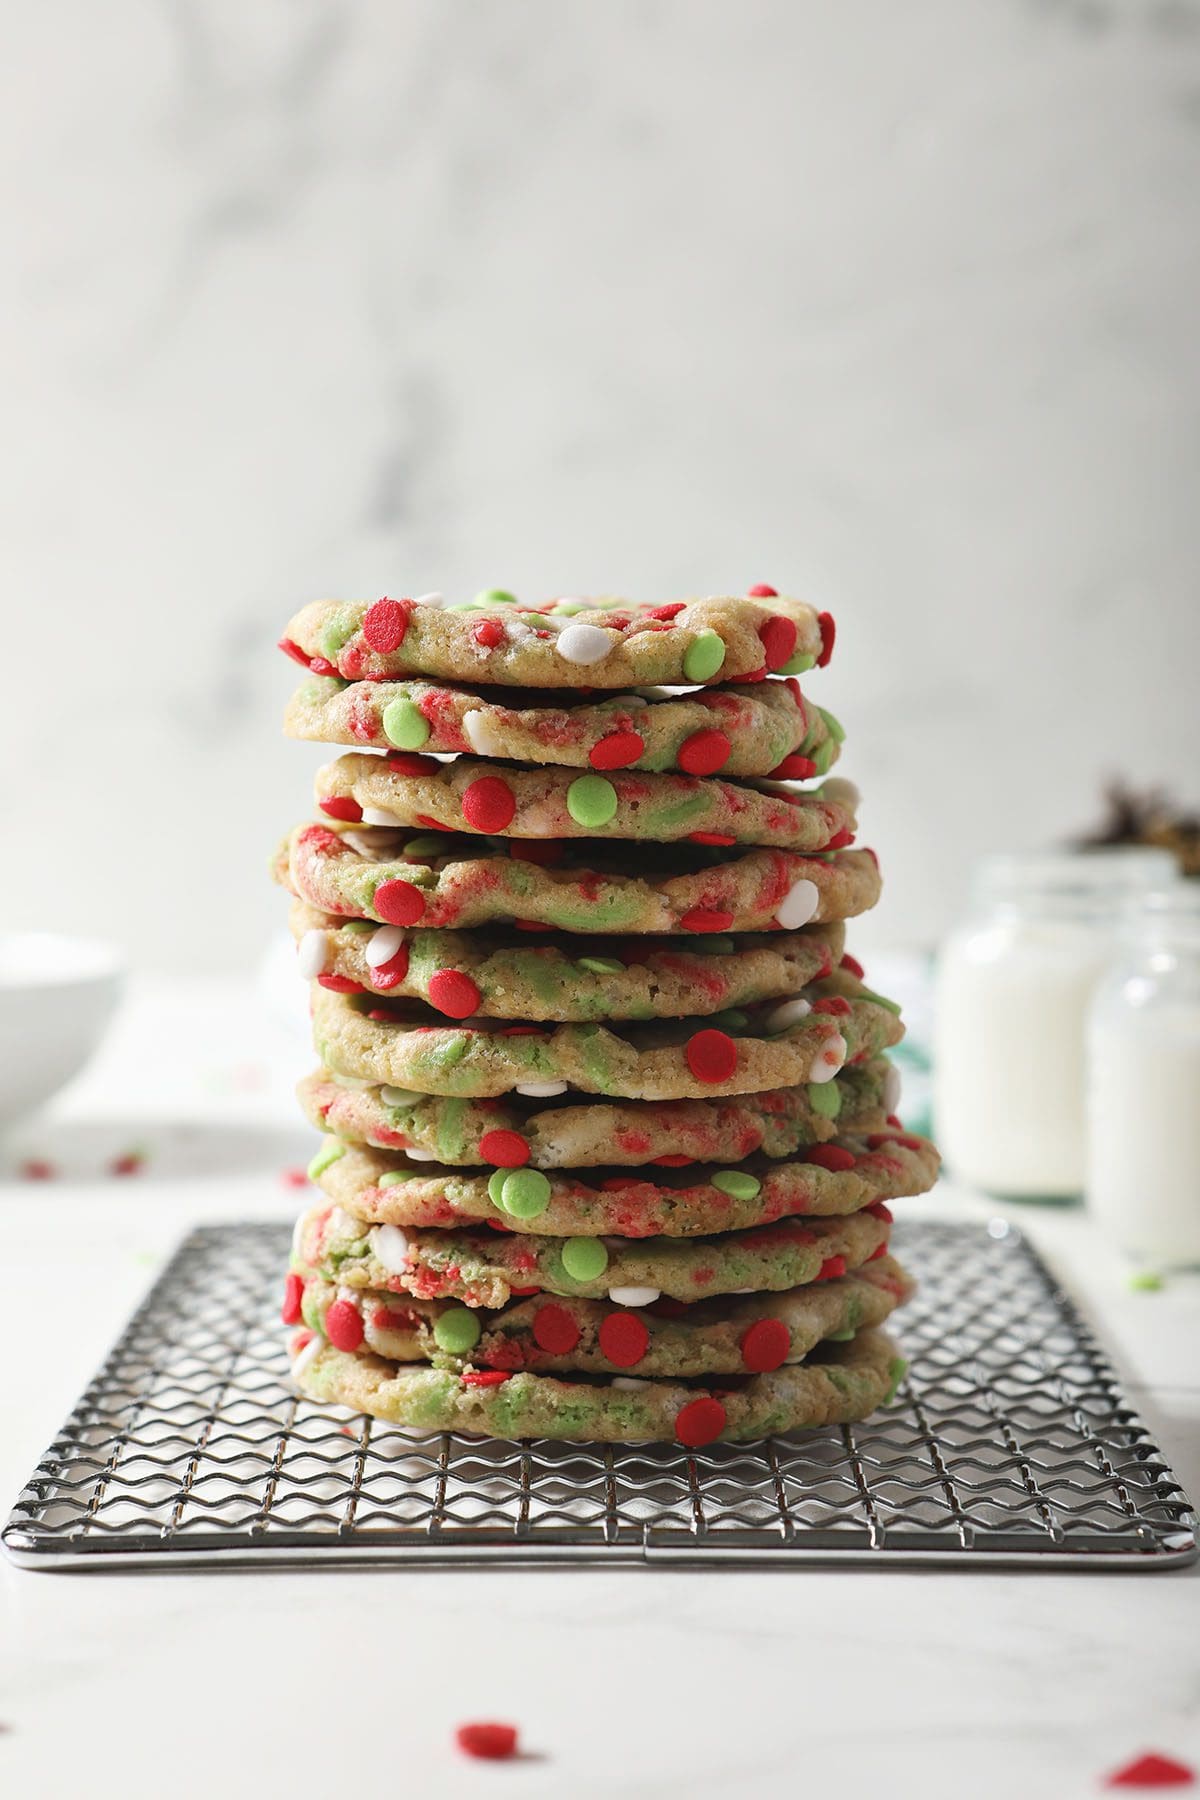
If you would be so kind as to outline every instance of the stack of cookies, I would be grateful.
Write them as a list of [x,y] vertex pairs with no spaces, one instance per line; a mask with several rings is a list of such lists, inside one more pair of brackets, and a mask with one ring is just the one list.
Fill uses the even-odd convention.
[[499,591],[448,605],[440,597],[307,606],[281,645],[307,671],[286,715],[290,735],[353,748],[318,773],[315,821],[296,828],[277,854],[322,1066],[301,1085],[302,1106],[325,1138],[308,1171],[322,1195],[298,1220],[283,1310],[300,1390],[413,1429],[601,1441],[675,1440],[689,1447],[861,1419],[892,1394],[904,1366],[881,1326],[911,1287],[889,1252],[890,1202],[933,1184],[937,1153],[898,1124],[889,1049],[902,1035],[895,1005],[869,989],[844,946],[844,921],[875,904],[880,883],[874,854],[854,846],[857,792],[829,773],[843,737],[839,723],[802,693],[797,676],[828,661],[834,634],[830,617],[760,587],[746,596],[649,605],[561,599],[530,607]]

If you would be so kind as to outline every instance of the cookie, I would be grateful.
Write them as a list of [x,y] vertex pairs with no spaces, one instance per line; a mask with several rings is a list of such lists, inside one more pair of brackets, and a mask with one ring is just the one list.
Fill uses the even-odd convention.
[[340,1404],[413,1431],[453,1431],[498,1438],[610,1442],[675,1441],[692,1450],[717,1441],[743,1442],[781,1433],[860,1421],[891,1400],[907,1366],[885,1333],[866,1329],[845,1343],[823,1343],[803,1362],[745,1378],[728,1377],[716,1393],[699,1386],[623,1377],[573,1379],[521,1372],[496,1380],[501,1370],[481,1374],[395,1364],[370,1354],[341,1352],[305,1330],[292,1340],[292,1377],[302,1393],[319,1402]]
[[862,1134],[884,1130],[896,1085],[890,1063],[881,1059],[844,1068],[829,1083],[805,1085],[736,1097],[650,1103],[634,1100],[612,1102],[580,1096],[558,1082],[529,1085],[555,1091],[474,1101],[425,1095],[393,1087],[341,1082],[322,1069],[304,1079],[296,1091],[313,1127],[347,1141],[389,1150],[417,1152],[451,1166],[595,1167],[615,1159],[630,1168],[647,1164],[737,1163],[759,1150],[778,1159],[842,1133]]
[[667,1100],[753,1092],[831,1079],[847,1061],[864,1061],[898,1042],[903,1033],[896,1010],[876,996],[847,998],[817,982],[805,998],[722,1012],[705,1021],[667,1020],[607,1027],[596,1024],[503,1025],[490,1021],[451,1025],[416,1002],[343,995],[314,985],[312,1009],[314,1040],[320,1059],[333,1074],[434,1094],[469,1098],[505,1094],[524,1084],[561,1080],[580,1092],[650,1100]]
[[448,834],[436,846],[422,844],[420,855],[396,855],[396,834],[371,830],[340,834],[317,823],[296,827],[274,858],[274,874],[294,895],[327,912],[407,927],[458,928],[513,922],[591,934],[695,934],[788,929],[856,916],[875,904],[881,887],[874,853],[851,849],[809,857],[780,850],[728,850],[691,844],[630,846],[589,840],[550,846],[517,840],[474,839]]
[[854,839],[858,793],[852,783],[834,778],[812,792],[779,783],[737,783],[714,777],[618,771],[578,773],[558,767],[520,768],[459,757],[448,762],[409,753],[347,753],[318,771],[314,788],[318,810],[334,821],[424,833],[409,853],[421,858],[430,831],[559,842],[576,838],[771,846],[804,852],[843,848]]
[[[636,1369],[642,1376],[671,1378],[756,1373],[803,1360],[822,1339],[844,1340],[860,1329],[878,1326],[914,1291],[911,1277],[889,1255],[845,1275],[778,1294],[731,1297],[688,1305],[671,1301],[632,1311],[588,1299],[522,1299],[494,1312],[467,1313],[454,1301],[402,1299],[393,1294],[339,1287],[316,1276],[288,1275],[282,1312],[286,1323],[303,1323],[344,1351],[362,1350],[396,1362],[423,1362],[456,1369],[622,1374]],[[477,1325],[479,1337],[465,1348],[445,1349],[438,1337],[439,1326],[445,1343],[462,1346]],[[550,1312],[539,1341],[537,1319],[549,1303]]]
[[663,1295],[689,1302],[720,1294],[787,1289],[844,1273],[885,1252],[891,1221],[886,1206],[837,1218],[784,1219],[749,1230],[702,1238],[667,1237],[592,1239],[556,1238],[482,1229],[406,1229],[385,1225],[366,1226],[337,1205],[325,1205],[306,1212],[298,1222],[295,1244],[299,1267],[347,1287],[379,1289],[426,1298],[457,1297],[469,1308],[502,1306],[514,1291],[614,1299],[616,1304],[645,1305]]
[[771,1159],[756,1155],[733,1167],[694,1166],[637,1171],[613,1165],[563,1171],[497,1166],[490,1174],[419,1162],[398,1154],[327,1138],[312,1161],[319,1186],[353,1219],[414,1229],[474,1227],[482,1223],[536,1235],[605,1237],[700,1236],[745,1229],[795,1215],[843,1216],[880,1203],[929,1190],[936,1178],[939,1162],[929,1141],[889,1129],[864,1138],[842,1133],[835,1142],[811,1146],[791,1159]]
[[280,647],[315,674],[350,679],[415,675],[492,686],[619,690],[631,686],[728,684],[777,672],[792,676],[828,662],[835,636],[832,617],[768,590],[749,597],[714,597],[657,605],[635,604],[615,599],[558,599],[525,608],[507,594],[494,590],[471,602],[443,605],[440,597],[309,603],[290,622]]
[[659,690],[585,699],[572,694],[472,689],[420,681],[361,681],[348,684],[335,677],[311,677],[296,690],[285,713],[285,730],[291,737],[318,742],[444,753],[470,753],[493,759],[606,770],[629,767],[643,770],[803,779],[826,774],[838,755],[843,732],[835,717],[806,698],[795,679],[771,680],[747,686],[678,693]]
[[548,939],[512,930],[469,933],[402,928],[357,920],[348,922],[296,901],[290,910],[301,975],[337,992],[363,992],[420,999],[448,1017],[478,1016],[531,1021],[574,1021],[702,1016],[762,1000],[789,997],[828,973],[842,955],[843,927],[835,922],[790,933],[732,938],[712,934],[676,939]]

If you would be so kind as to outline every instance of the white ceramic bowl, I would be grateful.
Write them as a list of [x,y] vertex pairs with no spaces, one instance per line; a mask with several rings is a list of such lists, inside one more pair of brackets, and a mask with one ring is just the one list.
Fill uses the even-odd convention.
[[120,997],[124,973],[122,959],[112,946],[96,941],[32,932],[0,934],[0,1128],[11,1125],[47,1101],[78,1072],[97,1046]]

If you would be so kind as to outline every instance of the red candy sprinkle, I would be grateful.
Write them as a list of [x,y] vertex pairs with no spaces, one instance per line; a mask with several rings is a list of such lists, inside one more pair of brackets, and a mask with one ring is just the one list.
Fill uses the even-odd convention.
[[814,1003],[811,1009],[813,1013],[820,1013],[836,1015],[845,1015],[851,1012],[850,1004],[844,997],[835,995],[826,997]]
[[848,952],[841,957],[839,966],[860,980],[864,978],[865,971],[862,964]]
[[466,1019],[477,1011],[481,998],[479,989],[469,976],[459,970],[440,970],[431,977],[428,990],[429,1001],[441,1012],[455,1019]]
[[328,1307],[325,1316],[325,1335],[337,1350],[352,1352],[358,1349],[363,1340],[363,1325],[360,1313],[352,1302],[345,1300],[337,1300]]
[[395,651],[403,641],[408,625],[408,608],[404,603],[384,597],[374,603],[368,610],[363,620],[362,633],[371,648],[381,654],[389,654]]
[[836,626],[832,614],[822,611],[818,616],[818,622],[821,634],[822,648],[816,660],[816,667],[827,667],[833,652],[836,634]]
[[301,1306],[304,1284],[298,1273],[288,1273],[285,1282],[285,1289],[281,1312],[282,1323],[293,1325],[300,1323],[302,1316]]
[[435,759],[414,752],[390,751],[387,757],[388,768],[407,776],[420,776],[436,773],[440,766]]
[[679,1167],[692,1165],[697,1159],[681,1153],[668,1153],[651,1158],[651,1162],[656,1166]]
[[598,1341],[602,1354],[612,1363],[622,1368],[635,1366],[643,1359],[649,1344],[649,1332],[644,1322],[634,1314],[617,1312],[609,1315],[603,1321],[598,1332]]
[[409,963],[409,950],[407,945],[402,944],[394,956],[386,963],[372,969],[372,980],[375,987],[381,989],[390,989],[403,981],[407,974]]
[[481,832],[492,833],[503,831],[512,820],[516,809],[515,795],[501,778],[488,776],[473,781],[462,794],[461,806],[464,818],[475,829]]
[[498,620],[482,620],[474,626],[472,633],[474,641],[482,647],[490,649],[496,647],[504,641],[505,633],[503,626]]
[[714,728],[706,728],[695,732],[685,739],[677,753],[677,765],[688,773],[699,776],[710,774],[722,768],[730,756],[732,747],[730,740],[724,732]]
[[715,845],[726,847],[734,844],[737,840],[733,834],[702,831],[696,831],[688,834],[689,841],[702,844]]
[[631,730],[612,732],[598,741],[589,751],[589,761],[592,767],[598,769],[612,769],[626,767],[636,763],[645,751],[644,739],[637,733]]
[[340,821],[354,823],[362,820],[362,807],[349,796],[331,796],[319,801],[319,808],[329,816]]
[[1183,1763],[1155,1752],[1150,1752],[1136,1758],[1108,1777],[1106,1785],[1110,1787],[1132,1787],[1152,1788],[1192,1785],[1197,1781],[1195,1771]]
[[490,1370],[472,1370],[463,1372],[460,1377],[461,1384],[468,1387],[485,1388],[497,1386],[511,1378],[512,1371]]
[[399,879],[395,879],[380,884],[375,890],[372,903],[375,911],[388,923],[401,926],[415,925],[425,912],[426,906],[425,896],[412,883]]
[[330,991],[345,993],[358,993],[364,991],[360,985],[348,977],[331,974],[322,974],[317,977],[319,985]]
[[501,1168],[520,1168],[529,1161],[530,1149],[526,1140],[517,1132],[505,1129],[487,1131],[480,1139],[480,1151],[486,1162]]
[[494,1722],[466,1723],[456,1729],[455,1737],[459,1748],[472,1757],[497,1760],[507,1759],[515,1754],[517,1743],[517,1729],[511,1725]]
[[828,840],[825,849],[838,849],[847,847],[855,841],[855,834],[844,826],[832,837]]
[[777,590],[768,585],[759,584],[748,589],[748,597],[759,598],[778,597]]
[[816,1279],[822,1281],[840,1277],[846,1274],[847,1266],[845,1255],[837,1255],[825,1260],[821,1265]]
[[652,619],[669,621],[675,618],[684,608],[685,602],[673,602],[651,609],[648,615]]
[[884,1222],[889,1223],[893,1222],[893,1215],[889,1207],[884,1201],[880,1200],[873,1203],[866,1209],[871,1215]]
[[[680,924],[683,929],[694,933],[725,932],[732,923],[734,916],[732,912],[698,907],[691,909],[680,917]],[[711,1079],[721,1079],[715,1076]]]
[[886,1253],[888,1247],[886,1242],[878,1245],[865,1260],[868,1262],[881,1259]]
[[733,1075],[737,1064],[737,1050],[734,1041],[725,1033],[715,1028],[706,1028],[690,1037],[685,1049],[685,1057],[689,1068],[696,1079],[706,1083],[716,1083],[726,1080]]
[[287,655],[307,670],[309,669],[310,660],[307,654],[291,639],[284,637],[278,641],[277,647]]
[[804,1160],[832,1172],[841,1172],[852,1170],[856,1165],[856,1158],[851,1152],[839,1146],[828,1144],[812,1146],[805,1154]]
[[778,669],[792,657],[797,639],[797,627],[794,621],[784,615],[773,614],[761,625],[758,635],[763,646],[768,668]]
[[745,1367],[752,1372],[769,1372],[783,1365],[790,1348],[791,1338],[787,1326],[778,1318],[765,1318],[757,1321],[749,1327],[740,1340],[740,1349]]
[[538,1309],[533,1322],[533,1335],[538,1345],[549,1353],[558,1355],[570,1353],[580,1340],[580,1330],[571,1315],[563,1307],[553,1304],[547,1304]]
[[709,1397],[703,1397],[686,1404],[677,1415],[675,1421],[675,1436],[687,1448],[702,1447],[718,1438],[726,1423],[727,1417],[725,1409],[719,1400]]
[[817,772],[815,762],[797,753],[793,753],[784,758],[771,772],[771,779],[792,779],[801,780],[810,778]]
[[333,676],[337,674],[337,670],[334,664],[322,656],[313,656],[308,663],[311,672],[320,676]]

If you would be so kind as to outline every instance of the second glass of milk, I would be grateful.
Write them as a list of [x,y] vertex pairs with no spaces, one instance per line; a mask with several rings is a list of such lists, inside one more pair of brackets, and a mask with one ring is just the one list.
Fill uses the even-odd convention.
[[1112,955],[1116,924],[1131,895],[1168,889],[1177,878],[1174,858],[1166,851],[1132,849],[1058,854],[1000,855],[985,858],[976,873],[974,914],[944,943],[939,960],[934,1021],[934,1102],[936,1135],[952,1175],[998,1195],[1065,1200],[1081,1193],[1086,1179],[1085,1062],[1086,1019],[1094,990]]

